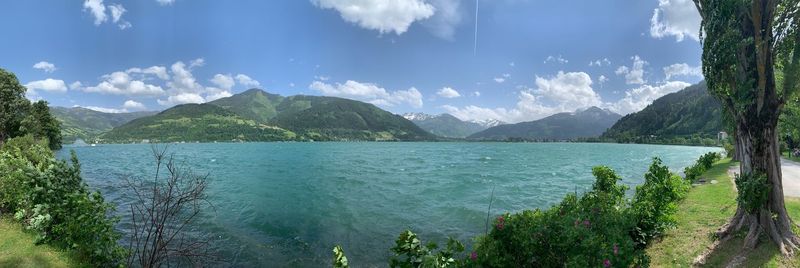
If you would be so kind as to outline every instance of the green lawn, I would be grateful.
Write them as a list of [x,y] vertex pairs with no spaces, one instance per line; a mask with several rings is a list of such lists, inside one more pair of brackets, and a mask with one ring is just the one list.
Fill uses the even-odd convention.
[[[717,163],[703,176],[707,181],[718,180],[718,184],[707,184],[695,187],[690,191],[686,199],[682,201],[676,215],[677,227],[667,232],[661,241],[654,242],[647,251],[652,259],[652,267],[690,267],[696,257],[705,252],[706,248],[714,242],[713,233],[733,216],[736,209],[736,194],[733,183],[726,170],[737,164],[726,159]],[[764,237],[761,244],[747,255],[742,267],[800,267],[800,257],[789,259],[783,258],[775,246]],[[744,232],[719,246],[717,250],[710,255],[706,263],[707,267],[723,267],[741,251]],[[786,198],[786,206],[792,219],[800,220],[800,199],[792,198]]]
[[81,267],[88,267],[88,265],[81,264],[73,260],[70,254],[62,250],[56,249],[47,245],[35,245],[34,235],[23,232],[22,227],[18,224],[5,217],[0,217],[0,267]]

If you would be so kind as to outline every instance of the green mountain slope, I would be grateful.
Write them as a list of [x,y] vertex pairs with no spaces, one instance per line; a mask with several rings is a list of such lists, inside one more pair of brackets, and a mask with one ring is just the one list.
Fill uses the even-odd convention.
[[291,96],[278,106],[279,114],[270,121],[277,126],[291,130],[310,139],[323,140],[423,140],[435,139],[435,136],[423,130],[413,123],[400,116],[383,110],[371,104],[347,99],[332,97],[306,96]]
[[206,104],[180,105],[153,116],[138,119],[115,128],[101,137],[108,142],[139,142],[143,140],[172,142],[177,141],[229,141],[234,139],[248,141],[309,140],[431,140],[437,138],[402,117],[383,110],[371,104],[342,98],[298,95],[286,97],[267,93],[258,89],[252,89],[242,93],[210,102]]
[[464,138],[470,135],[486,129],[489,127],[473,122],[469,122],[463,121],[451,115],[446,113],[438,115],[431,115],[419,113],[411,113],[403,115],[403,117],[411,121],[424,130],[439,136],[453,138]]
[[592,107],[583,111],[579,111],[572,113],[561,113],[552,115],[539,120],[514,124],[496,126],[474,134],[469,136],[468,139],[485,140],[514,140],[518,139],[525,140],[560,140],[581,138],[596,137],[600,135],[617,121],[621,115],[596,107]]
[[62,133],[65,143],[70,143],[78,139],[90,140],[102,133],[110,130],[115,127],[122,125],[135,119],[155,114],[156,112],[111,113],[105,113],[84,108],[78,107],[69,108],[61,107],[50,107],[51,112],[62,124]]
[[603,138],[609,138],[621,142],[640,142],[653,136],[663,139],[696,135],[705,136],[715,136],[717,132],[723,130],[721,115],[722,109],[719,101],[708,93],[705,81],[674,93],[666,95],[658,99],[641,111],[627,115],[621,119],[603,134]]
[[198,141],[202,142],[219,141],[265,141],[290,140],[295,138],[295,134],[287,130],[258,123],[253,120],[244,118],[233,112],[211,104],[185,104],[173,107],[155,115],[137,119],[118,127],[100,136],[104,142],[140,142],[145,139],[154,142],[175,142],[184,141],[191,142]]
[[268,93],[258,89],[252,89],[229,97],[216,100],[209,103],[234,112],[246,118],[254,120],[260,123],[265,123],[267,122],[278,114],[277,107],[284,99],[282,96]]

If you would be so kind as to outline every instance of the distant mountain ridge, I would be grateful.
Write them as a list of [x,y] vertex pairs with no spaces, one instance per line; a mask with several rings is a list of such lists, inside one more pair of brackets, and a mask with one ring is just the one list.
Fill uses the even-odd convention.
[[129,122],[135,119],[156,114],[157,112],[151,111],[124,113],[106,113],[80,107],[74,107],[70,108],[50,106],[51,113],[62,123],[62,133],[65,143],[69,143],[73,142],[77,139],[90,140],[105,132]]
[[526,122],[496,126],[471,135],[467,139],[482,140],[568,140],[580,138],[585,138],[598,137],[618,120],[623,116],[609,110],[596,107],[589,107],[591,108],[574,112],[559,113],[538,120]]
[[252,89],[235,95],[203,104],[179,105],[152,116],[138,119],[116,128],[101,137],[108,141],[115,142],[137,142],[142,140],[161,141],[232,141],[331,140],[433,140],[437,137],[429,133],[402,117],[383,110],[374,105],[354,100],[332,97],[298,95],[285,97],[258,89]]
[[624,116],[607,131],[603,134],[602,138],[613,139],[619,142],[639,142],[652,136],[663,138],[682,137],[694,135],[715,136],[717,132],[723,130],[722,115],[722,107],[718,100],[708,93],[705,82],[701,82],[674,93],[668,94],[656,100],[641,111]]
[[433,134],[444,137],[455,138],[463,138],[480,131],[487,129],[489,124],[498,124],[502,122],[498,121],[491,121],[486,124],[482,124],[474,122],[461,120],[447,113],[437,115],[433,115],[422,113],[407,113],[403,115],[403,117],[413,122],[423,129]]

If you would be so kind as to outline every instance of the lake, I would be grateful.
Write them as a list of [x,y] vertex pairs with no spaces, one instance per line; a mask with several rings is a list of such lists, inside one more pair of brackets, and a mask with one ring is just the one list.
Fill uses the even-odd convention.
[[[408,228],[417,233],[423,241],[437,241],[443,244],[449,235],[471,245],[471,238],[484,232],[490,194],[495,188],[491,215],[550,206],[560,201],[564,194],[588,190],[594,181],[590,169],[597,165],[608,165],[622,175],[624,183],[633,186],[640,183],[653,157],[658,156],[675,172],[691,164],[702,154],[720,148],[652,145],[574,143],[341,143],[254,143],[174,144],[169,148],[179,161],[199,173],[209,173],[212,180],[208,190],[215,209],[206,211],[192,230],[213,236],[213,249],[218,250],[224,266],[330,266],[333,245],[342,245],[352,266],[387,266],[391,248],[400,232]],[[95,147],[68,147],[58,152],[59,157],[68,158],[70,150],[75,150],[82,164],[83,177],[91,188],[100,190],[110,202],[118,206],[118,214],[123,218],[119,228],[124,232],[132,196],[124,181],[125,176],[151,177],[154,168],[150,145],[99,145]]]

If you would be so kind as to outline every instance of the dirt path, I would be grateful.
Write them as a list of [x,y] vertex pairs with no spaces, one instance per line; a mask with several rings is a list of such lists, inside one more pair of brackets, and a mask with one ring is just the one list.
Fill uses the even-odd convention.
[[[792,197],[800,197],[800,163],[796,162],[783,158],[781,160],[781,166],[783,181],[784,195]],[[731,178],[733,178],[735,173],[739,172],[738,166],[733,166],[728,172]]]

